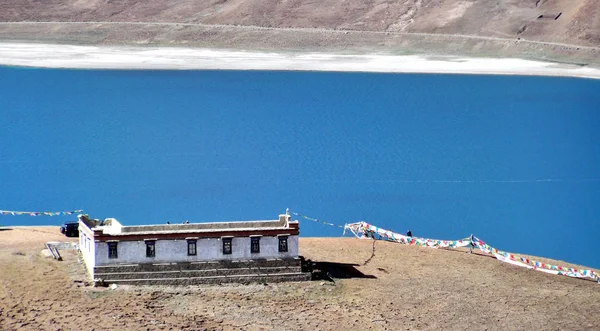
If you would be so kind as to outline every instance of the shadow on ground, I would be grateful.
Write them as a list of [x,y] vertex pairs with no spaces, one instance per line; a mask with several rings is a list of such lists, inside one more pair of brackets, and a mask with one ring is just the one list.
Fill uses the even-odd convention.
[[330,262],[321,261],[317,262],[312,262],[312,280],[327,280],[340,279],[359,278],[363,278],[376,279],[377,277],[373,275],[365,275],[355,267],[359,266],[359,264],[344,263]]
[[9,231],[13,229],[11,228],[1,228],[0,226],[0,231]]
[[[444,250],[444,251],[456,253],[469,254],[469,252],[468,250],[462,250],[450,249],[442,248],[439,250]],[[476,251],[474,251],[471,253],[470,254],[480,256],[489,258],[496,259],[496,257],[492,255]]]

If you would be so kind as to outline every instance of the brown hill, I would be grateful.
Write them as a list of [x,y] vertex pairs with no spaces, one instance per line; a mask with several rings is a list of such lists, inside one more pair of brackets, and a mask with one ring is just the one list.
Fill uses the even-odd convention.
[[[595,0],[380,0],[367,1],[355,0],[213,0],[209,1],[73,0],[60,1],[4,0],[0,2],[0,22],[55,22],[31,24],[0,24],[0,40],[18,40],[102,44],[158,44],[247,49],[290,51],[299,50],[313,51],[410,53],[513,56],[590,64],[600,64],[600,3]],[[66,24],[57,22],[97,22],[93,24]]]
[[504,264],[492,258],[458,251],[438,250],[348,238],[302,238],[300,244],[301,253],[308,258],[328,263],[335,282],[317,281],[298,283],[193,287],[120,287],[115,290],[90,287],[75,254],[64,252],[65,260],[60,262],[40,255],[44,242],[65,240],[56,227],[24,228],[0,231],[0,330],[108,329],[123,330],[151,329],[302,330],[311,328],[325,330],[478,329],[530,330],[535,329],[600,329],[600,286],[594,282],[545,274]]

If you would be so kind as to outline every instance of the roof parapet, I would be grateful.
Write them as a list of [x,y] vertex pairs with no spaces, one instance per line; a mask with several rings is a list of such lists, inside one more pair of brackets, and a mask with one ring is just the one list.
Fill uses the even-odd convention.
[[291,221],[291,216],[288,214],[281,214],[277,220],[240,221],[224,222],[198,223],[168,224],[163,224],[124,226],[114,218],[108,218],[103,221],[95,219],[91,219],[86,215],[79,215],[80,221],[84,223],[89,229],[95,233],[107,235],[132,235],[154,233],[200,233],[205,232],[209,233],[222,231],[269,230],[284,229],[291,228],[298,229],[298,221]]

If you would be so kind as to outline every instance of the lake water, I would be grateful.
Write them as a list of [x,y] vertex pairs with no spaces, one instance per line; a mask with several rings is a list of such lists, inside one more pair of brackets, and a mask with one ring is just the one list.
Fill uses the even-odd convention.
[[[94,218],[114,217],[126,225],[150,223],[274,219],[287,209],[339,225],[362,220],[403,233],[410,228],[415,236],[456,240],[474,234],[499,249],[559,259],[599,268],[600,262],[597,245],[600,238],[600,81],[566,78],[289,72],[199,71],[105,71],[25,69],[0,67],[0,210],[51,211],[83,209]],[[0,216],[0,225],[58,224],[73,217]],[[302,236],[341,236],[342,229],[302,220]]]

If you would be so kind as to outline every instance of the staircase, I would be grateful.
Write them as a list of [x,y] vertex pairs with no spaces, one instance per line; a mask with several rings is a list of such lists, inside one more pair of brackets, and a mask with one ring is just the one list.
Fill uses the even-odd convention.
[[101,279],[104,284],[136,285],[189,285],[235,283],[254,283],[296,281],[306,281],[311,279],[311,273],[302,271],[300,258],[287,259],[244,260],[234,261],[215,261],[145,264],[98,266],[94,267],[94,279]]

